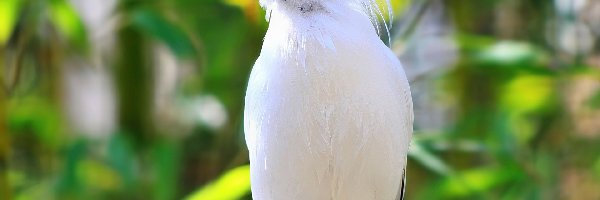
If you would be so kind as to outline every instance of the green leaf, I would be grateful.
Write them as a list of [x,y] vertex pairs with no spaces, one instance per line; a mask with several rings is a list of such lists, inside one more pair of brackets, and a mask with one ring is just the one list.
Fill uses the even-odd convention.
[[76,11],[70,3],[64,0],[52,0],[49,7],[50,9],[50,19],[60,32],[66,36],[74,45],[84,47],[88,44],[87,35],[83,22]]
[[214,182],[208,185],[186,198],[186,200],[233,200],[242,198],[250,192],[250,167],[246,165],[231,170]]
[[123,181],[124,187],[131,187],[134,185],[135,177],[135,170],[134,166],[135,162],[135,156],[130,143],[123,135],[126,134],[120,133],[121,134],[116,134],[112,137],[108,147],[108,159],[109,163],[114,170],[119,174]]
[[528,144],[531,139],[533,139],[539,128],[539,124],[536,120],[536,118],[532,118],[532,114],[544,113],[546,111],[552,111],[557,103],[557,90],[555,81],[552,76],[531,74],[519,75],[507,82],[503,87],[501,94],[500,105],[507,114],[505,123],[509,133],[513,134],[518,143],[524,145]]
[[443,175],[445,176],[450,174],[452,170],[440,159],[430,152],[429,152],[419,143],[414,142],[411,146],[408,155],[415,160],[423,165],[428,169],[438,174]]
[[7,112],[8,112],[8,123],[11,134],[32,134],[42,141],[44,144],[57,149],[60,145],[67,143],[62,138],[62,134],[64,130],[62,118],[59,110],[55,106],[39,97],[35,96],[24,98],[16,98],[9,101]]
[[184,31],[180,27],[169,21],[159,14],[153,11],[146,9],[139,9],[134,11],[132,15],[132,21],[133,25],[139,28],[146,33],[166,44],[177,56],[182,57],[187,57],[194,56],[195,52],[196,54],[195,49],[190,39]]
[[76,174],[79,181],[88,188],[96,188],[105,191],[114,191],[121,187],[121,180],[118,174],[111,168],[104,163],[91,159],[87,158],[80,161],[78,165],[77,164]]
[[154,173],[156,178],[154,188],[154,199],[160,200],[164,200],[173,199],[176,193],[177,183],[177,177],[179,173],[179,162],[180,158],[179,154],[179,150],[175,144],[170,142],[162,142],[154,146],[153,153],[153,157],[154,161],[153,165],[154,169]]
[[15,27],[17,19],[21,6],[22,1],[18,0],[2,0],[0,3],[0,46],[4,45],[10,37]]
[[473,169],[461,172],[455,175],[447,177],[442,183],[440,189],[443,197],[459,197],[463,198],[479,194],[483,194],[495,187],[505,183],[512,179],[510,179],[515,172],[512,168],[480,168],[476,169]]
[[77,167],[80,162],[85,156],[87,152],[87,144],[84,140],[80,140],[70,145],[67,151],[65,159],[60,178],[56,190],[63,196],[70,196],[78,194],[81,190],[82,186],[77,176]]
[[519,112],[529,112],[539,110],[550,106],[555,92],[555,83],[551,76],[537,75],[519,75],[510,81],[504,88],[502,102],[507,109]]

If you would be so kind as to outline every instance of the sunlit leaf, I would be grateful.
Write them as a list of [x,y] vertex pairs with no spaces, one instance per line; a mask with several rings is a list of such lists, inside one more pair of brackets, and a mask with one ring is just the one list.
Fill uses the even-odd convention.
[[538,75],[520,75],[509,82],[504,88],[502,102],[509,109],[526,112],[538,110],[550,105],[553,96],[555,91],[554,81],[551,77]]
[[0,3],[0,46],[4,45],[9,38],[15,28],[15,24],[19,13],[21,5],[22,0],[2,0]]
[[233,169],[226,173],[216,181],[208,185],[196,192],[189,196],[186,200],[233,200],[242,198],[250,192],[250,166],[242,166],[237,168]]
[[250,5],[258,3],[256,2],[258,1],[248,0],[224,0],[225,3],[243,8]]
[[443,197],[462,197],[462,198],[485,192],[497,186],[505,183],[511,179],[511,175],[515,171],[508,168],[481,168],[464,171],[449,177],[443,181],[440,189]]
[[87,36],[83,22],[78,14],[74,8],[70,3],[65,0],[51,0],[50,3],[50,19],[59,30],[70,40],[77,46],[87,46]]
[[535,134],[538,126],[537,125],[530,116],[531,113],[538,113],[550,107],[554,103],[556,92],[554,80],[551,76],[535,75],[520,75],[509,81],[504,87],[502,93],[501,104],[507,114],[509,126],[515,134],[514,135],[519,143],[526,144]]

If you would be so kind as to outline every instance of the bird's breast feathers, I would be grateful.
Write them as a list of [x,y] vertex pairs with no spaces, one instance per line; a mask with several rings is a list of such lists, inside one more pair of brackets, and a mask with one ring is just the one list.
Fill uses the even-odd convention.
[[394,199],[400,192],[403,170],[412,132],[413,111],[409,85],[401,65],[391,50],[381,42],[367,16],[359,11],[351,9],[334,11],[323,3],[345,1],[341,0],[304,1],[300,0],[262,0],[262,4],[266,7],[276,4],[295,6],[313,2],[318,3],[317,7],[305,7],[310,11],[322,9],[329,11],[306,18],[290,16],[286,11],[274,11],[261,53],[251,73],[245,100],[244,126],[251,163],[252,192],[255,199],[318,199],[330,200],[347,199]]

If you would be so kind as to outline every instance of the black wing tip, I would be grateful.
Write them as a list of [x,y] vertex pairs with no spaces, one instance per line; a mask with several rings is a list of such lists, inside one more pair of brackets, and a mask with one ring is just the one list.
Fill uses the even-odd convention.
[[398,200],[404,200],[405,193],[406,187],[406,169],[404,169],[403,172],[403,178],[402,182],[399,196]]

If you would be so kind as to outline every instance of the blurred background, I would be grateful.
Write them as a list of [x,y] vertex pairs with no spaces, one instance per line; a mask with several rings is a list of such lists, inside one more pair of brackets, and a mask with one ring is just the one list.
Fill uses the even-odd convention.
[[[220,200],[251,199],[247,152],[243,136],[243,100],[249,72],[260,51],[262,39],[268,26],[263,11],[255,0],[0,0],[0,176],[0,199],[158,199]],[[394,17],[386,19],[392,24],[389,35],[382,30],[382,40],[388,43],[404,64],[412,86],[416,117],[414,142],[409,157],[407,199],[600,199],[600,32],[600,0],[392,0]]]

